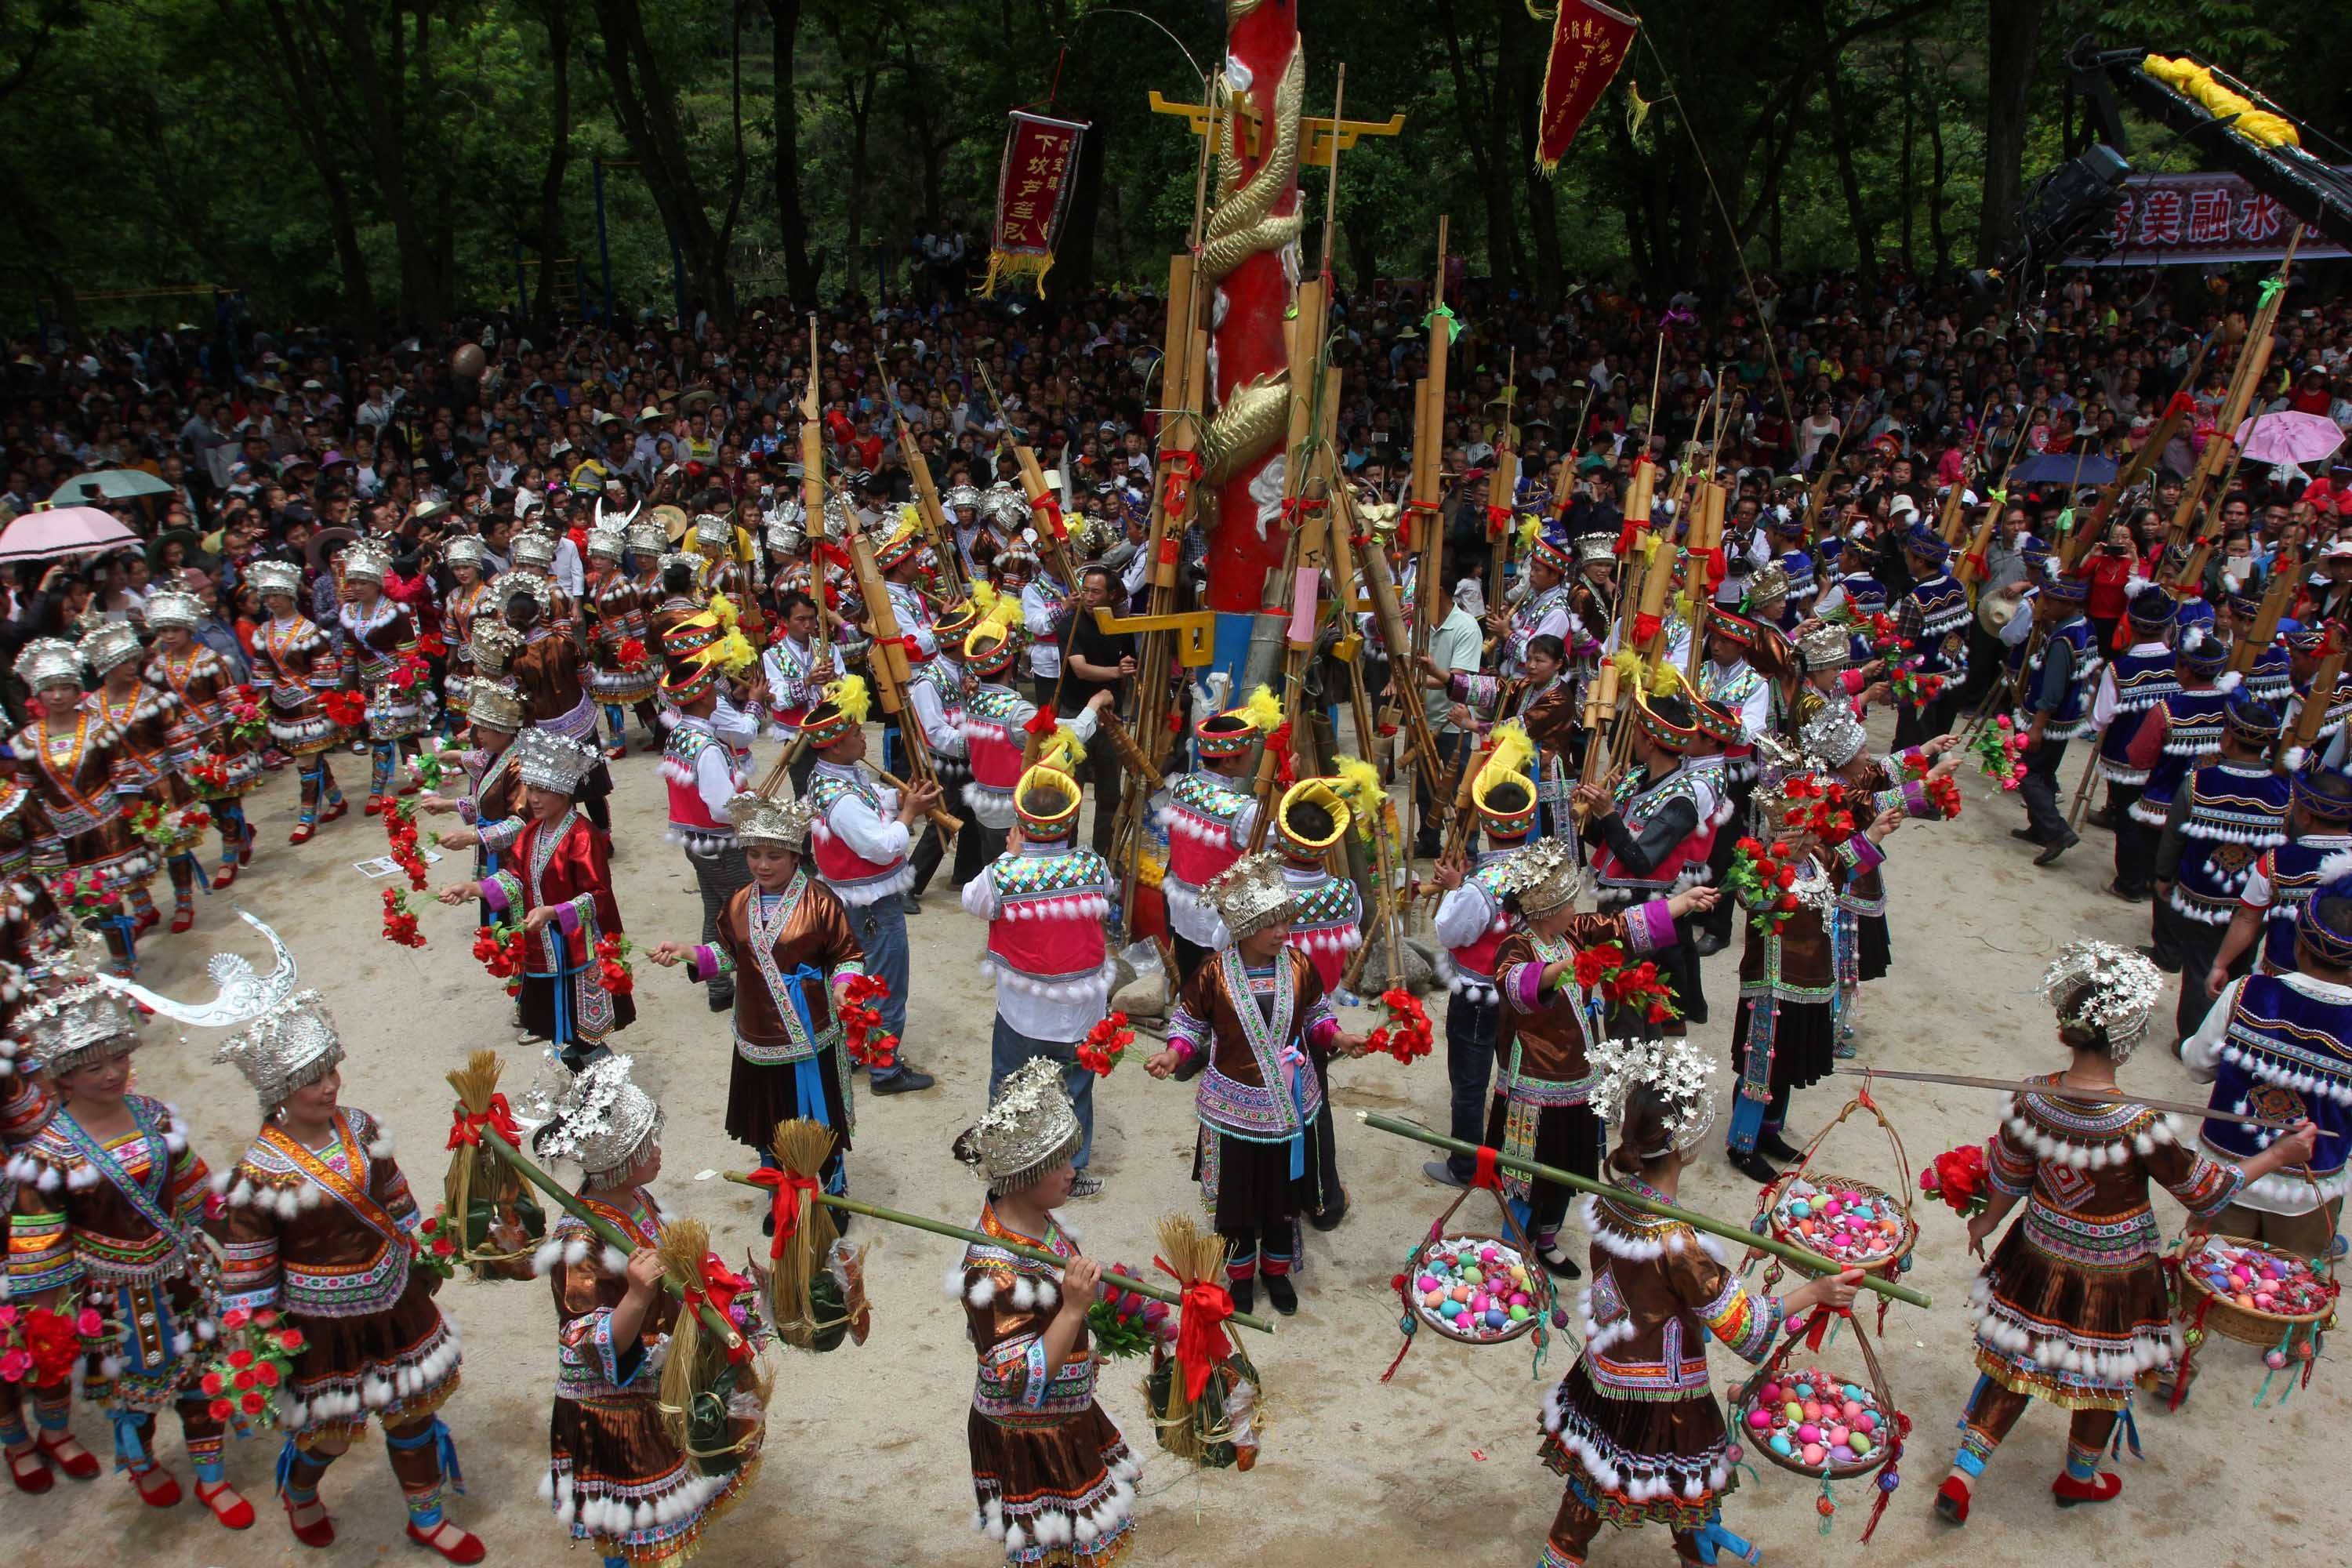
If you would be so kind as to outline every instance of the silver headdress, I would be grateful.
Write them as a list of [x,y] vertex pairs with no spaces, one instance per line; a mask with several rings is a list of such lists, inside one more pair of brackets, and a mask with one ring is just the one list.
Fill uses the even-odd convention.
[[623,554],[627,543],[627,530],[614,521],[608,521],[588,531],[586,549],[590,556],[617,561]]
[[[1610,1039],[1591,1046],[1588,1058],[1597,1075],[1590,1106],[1607,1126],[1621,1130],[1627,1105],[1636,1089],[1646,1086],[1657,1091],[1666,1103],[1667,1145],[1675,1150],[1688,1150],[1705,1137],[1716,1116],[1712,1083],[1717,1062],[1697,1040],[1685,1037],[1654,1040]],[[1634,1151],[1645,1162],[1662,1157],[1668,1150],[1663,1146]]]
[[343,581],[371,581],[381,584],[393,565],[393,551],[385,542],[372,537],[353,540],[344,550],[341,558]]
[[979,509],[983,499],[981,490],[969,484],[957,484],[950,487],[941,496],[942,504],[950,510],[964,508]]
[[1510,866],[1510,889],[1524,918],[1538,919],[1573,902],[1584,887],[1584,874],[1562,839],[1544,838],[1515,858]]
[[981,509],[983,514],[1008,530],[1026,524],[1032,510],[1023,491],[1008,482],[1000,480],[991,487],[982,499]]
[[[552,609],[555,585],[551,577],[545,573],[523,568],[518,552],[516,568],[496,575],[489,584],[491,603],[501,613],[515,596],[527,595],[538,604],[543,614]],[[477,616],[475,624],[478,627],[486,617]]]
[[533,1134],[533,1147],[546,1156],[572,1161],[591,1181],[626,1171],[661,1131],[664,1116],[658,1102],[631,1080],[632,1058],[617,1054],[596,1061],[580,1071],[556,1100],[551,1119]]
[[1034,1057],[1004,1079],[995,1098],[981,1120],[956,1139],[952,1150],[957,1159],[973,1169],[997,1194],[1029,1187],[1075,1155],[1084,1138],[1057,1064],[1048,1057]]
[[90,975],[36,999],[18,1013],[14,1027],[24,1047],[20,1063],[28,1068],[36,1066],[55,1079],[79,1068],[125,1056],[142,1044],[137,1014],[98,976]]
[[548,730],[535,728],[520,731],[514,743],[517,773],[525,785],[554,791],[568,795],[576,794],[585,774],[593,769],[602,755],[599,750]]
[[797,555],[805,548],[806,537],[803,523],[804,512],[795,505],[788,516],[782,511],[768,516],[763,530],[765,547],[772,552],[784,555]]
[[471,724],[519,734],[528,724],[527,710],[519,693],[498,680],[477,676],[469,683],[467,718]]
[[214,1060],[234,1065],[254,1087],[264,1116],[275,1112],[292,1092],[318,1082],[344,1059],[344,1050],[332,1020],[317,991],[307,990],[295,994],[253,1021],[245,1032],[230,1039],[216,1051]]
[[543,573],[551,570],[558,548],[558,541],[553,534],[534,531],[515,535],[510,542],[509,561],[517,571]]
[[203,623],[205,614],[204,603],[197,595],[180,589],[170,589],[155,593],[148,600],[145,611],[146,625],[152,630],[174,627],[192,631]]
[[1771,561],[1758,568],[1747,580],[1746,601],[1752,605],[1785,599],[1790,584],[1786,571],[1778,561]]
[[[2057,1012],[2057,1022],[2063,1026],[2088,1026],[2105,1031],[2112,1061],[2126,1061],[2145,1034],[2166,982],[2152,962],[2137,952],[2104,942],[2084,940],[2068,944],[2044,973],[2042,989]],[[2087,993],[2073,1012],[2063,1010],[2068,997],[2087,985]]]
[[502,676],[512,655],[523,646],[523,637],[514,628],[494,615],[478,615],[472,622],[467,645],[478,670],[488,677]]
[[298,563],[284,561],[264,560],[252,563],[245,571],[245,579],[264,599],[272,595],[284,595],[299,600],[301,584],[301,569]]
[[466,534],[450,540],[444,549],[444,560],[452,567],[462,565],[472,566],[478,571],[486,563],[486,544],[478,535]]
[[1834,700],[1825,703],[1821,710],[1801,727],[1800,739],[1807,754],[1824,767],[1835,769],[1845,765],[1860,753],[1868,740],[1863,724],[1843,700]]
[[94,673],[101,677],[112,669],[142,655],[144,650],[138,632],[125,621],[101,621],[91,626],[82,635],[78,649]]
[[1204,889],[1234,942],[1244,940],[1279,921],[1293,919],[1297,907],[1282,869],[1281,857],[1268,850],[1244,857],[1212,880]]
[[37,637],[28,641],[13,665],[16,673],[28,689],[36,692],[47,686],[63,684],[79,689],[83,683],[82,657],[73,643],[57,637]]
[[726,805],[725,812],[739,838],[747,843],[758,842],[776,845],[797,852],[805,850],[816,811],[806,797],[782,803],[759,793],[744,792],[732,796]]
[[595,500],[591,531],[592,536],[598,531],[609,531],[625,533],[631,528],[645,509],[643,501],[636,507],[625,510],[616,507],[608,511],[601,496]]
[[691,552],[670,551],[660,555],[658,562],[658,569],[665,577],[673,566],[683,565],[698,574],[707,563],[707,558]]
[[732,522],[724,515],[708,512],[696,515],[693,521],[693,529],[696,543],[708,546],[733,547],[735,531]]
[[1845,669],[1852,662],[1852,644],[1849,633],[1843,626],[1825,624],[1810,629],[1798,638],[1798,647],[1808,672],[1816,673]]
[[234,1028],[282,1005],[294,992],[298,970],[293,957],[274,929],[240,906],[236,913],[269,942],[274,957],[273,969],[266,974],[257,972],[250,962],[236,953],[215,952],[206,967],[216,991],[214,999],[202,1003],[184,1003],[155,993],[130,980],[104,973],[93,977],[105,989],[128,996],[162,1016],[194,1027]]
[[663,524],[656,519],[643,517],[630,523],[625,535],[628,548],[641,557],[657,557],[667,550],[669,541]]

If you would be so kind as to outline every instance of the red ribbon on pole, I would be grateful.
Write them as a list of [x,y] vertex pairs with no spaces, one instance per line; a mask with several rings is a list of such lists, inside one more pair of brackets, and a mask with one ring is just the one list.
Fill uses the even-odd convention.
[[1163,515],[1170,520],[1181,519],[1188,508],[1192,485],[1198,481],[1204,470],[1199,453],[1177,448],[1166,454],[1167,470],[1164,477],[1162,508]]
[[[716,1253],[706,1253],[701,1265],[702,1283],[700,1289],[689,1289],[683,1293],[688,1309],[698,1311],[706,1306],[713,1309],[720,1319],[732,1324],[730,1310],[736,1297],[751,1288],[751,1281],[731,1272]],[[737,1331],[727,1353],[730,1362],[746,1361],[754,1352],[749,1338]]]
[[[1174,1354],[1183,1373],[1188,1399],[1197,1403],[1226,1346],[1225,1322],[1234,1312],[1230,1292],[1223,1285],[1205,1280],[1183,1285],[1179,1335]],[[1182,1276],[1155,1255],[1154,1265],[1182,1284]]]
[[770,1255],[772,1261],[781,1259],[786,1242],[797,1233],[802,1220],[803,1201],[814,1203],[820,1185],[817,1178],[801,1176],[787,1170],[772,1167],[761,1167],[750,1173],[750,1184],[772,1191],[772,1235]]
[[1067,536],[1060,502],[1049,494],[1041,494],[1030,501],[1034,520],[1042,517],[1050,534],[1057,542],[1066,541]]
[[1296,782],[1296,760],[1291,748],[1292,731],[1290,722],[1286,720],[1267,735],[1265,745],[1276,757],[1276,784],[1285,790]]
[[1488,504],[1484,508],[1487,524],[1487,536],[1490,542],[1499,541],[1507,537],[1513,514],[1511,508]]
[[520,1146],[522,1132],[512,1117],[506,1096],[499,1091],[490,1097],[487,1110],[478,1115],[469,1115],[461,1107],[455,1110],[446,1147],[452,1152],[462,1146],[479,1146],[485,1127],[511,1145]]
[[1053,710],[1039,706],[1023,726],[1026,733],[1043,738],[1052,735],[1057,728],[1059,719]]

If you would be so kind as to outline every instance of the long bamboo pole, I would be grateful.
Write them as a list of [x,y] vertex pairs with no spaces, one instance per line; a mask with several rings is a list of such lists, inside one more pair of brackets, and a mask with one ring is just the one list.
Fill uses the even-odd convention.
[[[1696,1229],[1774,1255],[1789,1264],[1818,1275],[1839,1274],[1845,1267],[1819,1253],[1702,1214],[1639,1196],[1630,1191],[1541,1163],[1496,1153],[1496,1163],[1504,1168],[1610,1199],[1627,1207],[1680,1221]],[[1358,1120],[1375,1129],[1459,1153],[1476,1156],[1481,1147],[1377,1113],[1359,1110]],[[1864,1272],[1861,1286],[1918,1307],[1932,1307],[1933,1300],[1927,1292]]]
[[[2202,1118],[2214,1117],[2246,1126],[2276,1131],[2290,1131],[2297,1123],[2276,1119],[2214,1112],[2209,1105],[2143,1097],[2120,1089],[2112,1096],[2070,1093],[2046,1083],[1982,1077],[1861,1067],[1840,1066],[1837,1074],[1865,1079],[1984,1089],[2017,1093],[2036,1093],[2081,1104],[2102,1105],[2127,1102],[2155,1110]],[[2339,1134],[2323,1132],[2323,1138]]]
[[[1061,1268],[1068,1260],[1049,1252],[949,1223],[829,1194],[818,1193],[809,1195],[835,1209],[952,1238],[1001,1249],[1027,1259]],[[1181,1292],[1150,1280],[1122,1273],[1104,1277],[1118,1281],[1118,1287],[1171,1305],[1181,1306]],[[1272,1335],[1276,1331],[1272,1321],[1249,1313],[1233,1312],[1229,1321]],[[743,1172],[724,1172],[726,1181],[748,1186],[756,1186]]]

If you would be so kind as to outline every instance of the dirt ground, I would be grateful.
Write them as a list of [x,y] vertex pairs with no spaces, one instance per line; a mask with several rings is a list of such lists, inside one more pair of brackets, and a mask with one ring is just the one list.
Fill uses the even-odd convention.
[[[1336,1071],[1341,1168],[1355,1206],[1339,1232],[1308,1236],[1301,1313],[1253,1352],[1268,1378],[1271,1435],[1255,1472],[1195,1474],[1150,1445],[1134,1362],[1106,1369],[1102,1402],[1145,1456],[1135,1563],[1532,1563],[1561,1492],[1535,1458],[1538,1402],[1574,1355],[1562,1335],[1536,1381],[1524,1345],[1481,1352],[1423,1334],[1390,1384],[1379,1380],[1399,1343],[1390,1276],[1450,1196],[1420,1173],[1426,1148],[1356,1124],[1359,1109],[1444,1122],[1448,1087],[1442,1053],[1406,1068],[1382,1058]],[[1937,1304],[1892,1310],[1882,1352],[1898,1405],[1916,1424],[1897,1490],[1871,1548],[1882,1561],[1949,1563],[2031,1553],[2050,1568],[2139,1558],[2121,1543],[2169,1540],[2175,1562],[2335,1562],[2352,1510],[2305,1468],[2348,1435],[2342,1370],[2324,1362],[2313,1388],[2277,1411],[2250,1407],[2263,1372],[2253,1352],[2217,1340],[2196,1400],[2179,1414],[2141,1415],[2145,1458],[2118,1461],[2126,1494],[2105,1510],[2057,1512],[2045,1489],[2063,1457],[2063,1413],[2034,1408],[1991,1465],[1965,1531],[1930,1516],[1973,1373],[1965,1296],[1972,1271],[1957,1216],[1928,1205],[1914,1281]],[[939,1289],[958,1244],[861,1221],[877,1305],[871,1342],[820,1358],[781,1351],[764,1468],[746,1500],[707,1540],[713,1560],[778,1564],[992,1563],[997,1552],[973,1531],[964,1430],[972,1367],[961,1310]],[[1864,1062],[2013,1077],[2060,1062],[2035,982],[2049,954],[2074,936],[2144,942],[2148,911],[2106,896],[2111,838],[2095,830],[2052,871],[2008,836],[2022,811],[1970,773],[1959,822],[1906,826],[1889,845],[1895,974],[1868,987],[1861,1016]],[[352,866],[383,849],[378,825],[355,814],[299,849],[284,843],[294,812],[290,770],[250,803],[262,848],[232,896],[280,930],[336,1014],[349,1051],[344,1094],[394,1131],[407,1174],[429,1203],[439,1184],[449,1099],[441,1076],[478,1045],[508,1050],[510,1087],[530,1076],[499,989],[470,957],[471,913],[428,907],[429,948],[406,952],[379,940],[379,889]],[[985,931],[937,884],[912,925],[917,958],[906,1048],[940,1083],[922,1096],[860,1100],[854,1195],[968,1224],[981,1195],[949,1145],[983,1105],[992,997],[974,962]],[[505,1564],[582,1563],[536,1494],[556,1354],[543,1288],[457,1282],[440,1299],[464,1333],[466,1389],[447,1407],[468,1489],[449,1509]],[[665,1202],[709,1222],[730,1255],[759,1245],[757,1202],[711,1174],[745,1158],[722,1132],[730,1033],[680,974],[639,963],[639,1023],[618,1040],[667,1105]],[[275,1442],[235,1445],[230,1474],[262,1513],[256,1528],[230,1541],[193,1504],[150,1511],[119,1478],[9,1500],[4,1539],[55,1565],[134,1560],[160,1568],[317,1559],[293,1542],[269,1496]],[[1093,1256],[1148,1266],[1156,1215],[1192,1204],[1191,1089],[1152,1081],[1131,1063],[1097,1091],[1096,1165],[1107,1190],[1069,1213]],[[637,942],[695,936],[699,907],[681,851],[661,842],[662,793],[652,757],[618,763],[619,903]],[[141,1087],[182,1108],[208,1162],[233,1160],[256,1124],[245,1081],[208,1058],[215,1044],[158,1024],[139,1060]],[[1832,1532],[1821,1534],[1816,1485],[1769,1468],[1730,1500],[1726,1522],[1782,1563],[1853,1552],[1872,1493],[1841,1484]],[[357,1450],[325,1482],[343,1561],[404,1547],[398,1493],[380,1458]],[[1986,1091],[1886,1086],[1881,1097],[1915,1163],[1992,1130],[1999,1101]],[[264,958],[223,897],[205,901],[195,932],[145,944],[142,979],[171,994],[195,996],[216,943]],[[1710,1143],[1682,1188],[1685,1203],[1744,1223],[1755,1194]],[[1860,1117],[1832,1134],[1828,1169],[1893,1184],[1886,1142]],[[2148,1095],[2202,1099],[2168,1053],[2163,1024],[2124,1077]],[[1714,1019],[1699,1031],[1728,1055],[1738,948],[1706,964]],[[1598,1540],[1596,1564],[1669,1561],[1663,1531]],[[1798,1098],[1790,1131],[1808,1137],[1838,1114],[1843,1090],[1827,1083]],[[347,788],[365,781],[363,759],[336,759]],[[102,1451],[102,1424],[84,1409],[76,1429]],[[1718,1390],[1742,1368],[1717,1346]],[[168,1420],[163,1454],[185,1469]],[[2159,1196],[2168,1231],[2181,1212]]]

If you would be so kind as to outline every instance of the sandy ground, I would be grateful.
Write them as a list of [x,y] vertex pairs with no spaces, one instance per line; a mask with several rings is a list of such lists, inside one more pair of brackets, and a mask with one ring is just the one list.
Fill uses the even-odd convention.
[[[1505,1565],[1534,1561],[1560,1492],[1535,1458],[1538,1401],[1572,1356],[1563,1335],[1536,1382],[1523,1346],[1479,1352],[1423,1334],[1391,1384],[1378,1381],[1399,1344],[1390,1276],[1451,1194],[1422,1177],[1424,1147],[1363,1129],[1349,1113],[1373,1109],[1444,1124],[1447,1089],[1442,1054],[1404,1068],[1381,1058],[1337,1074],[1341,1166],[1355,1208],[1338,1233],[1308,1236],[1302,1312],[1254,1352],[1269,1377],[1274,1428],[1255,1472],[1196,1474],[1150,1446],[1134,1362],[1105,1372],[1103,1403],[1147,1456],[1134,1562],[1164,1564],[1243,1555],[1269,1565],[1421,1562]],[[2063,1414],[2035,1407],[1992,1464],[1965,1532],[1930,1517],[1973,1373],[1964,1296],[1972,1272],[1957,1217],[1923,1205],[1924,1241],[1911,1279],[1935,1295],[1935,1309],[1894,1308],[1883,1352],[1897,1401],[1917,1427],[1874,1550],[1881,1561],[1948,1563],[2032,1552],[2051,1568],[2140,1558],[2122,1543],[2167,1540],[2178,1563],[2335,1562],[2351,1508],[2303,1468],[2347,1436],[2343,1371],[2331,1365],[2283,1411],[2250,1408],[2262,1371],[2252,1352],[2220,1341],[2190,1407],[2141,1417],[2145,1460],[2122,1459],[2125,1497],[2105,1510],[2056,1512],[2045,1489],[2063,1454]],[[960,1310],[939,1289],[956,1244],[861,1221],[878,1305],[871,1341],[821,1358],[783,1352],[763,1474],[708,1542],[715,1559],[779,1564],[990,1563],[996,1552],[974,1532],[963,1430],[973,1367]],[[2147,910],[2105,895],[2111,840],[2098,832],[2049,872],[2007,835],[2022,812],[1971,773],[1960,822],[1907,826],[1890,844],[1895,974],[1869,987],[1861,1016],[1864,1061],[1983,1074],[2022,1075],[2060,1060],[2034,983],[2048,954],[2076,935],[2144,942]],[[298,850],[283,842],[294,811],[291,772],[274,775],[250,805],[262,848],[233,895],[287,935],[309,983],[329,994],[349,1049],[344,1094],[394,1130],[410,1179],[429,1198],[439,1186],[449,1100],[441,1076],[479,1045],[509,1051],[510,1086],[529,1076],[499,989],[469,957],[470,915],[428,908],[429,948],[409,953],[379,941],[378,889],[352,865],[383,850],[378,825],[355,814]],[[968,1224],[980,1195],[948,1146],[982,1106],[992,1000],[973,963],[985,931],[937,885],[913,926],[917,960],[907,1047],[939,1088],[887,1101],[861,1092],[854,1194]],[[440,1298],[464,1332],[466,1389],[448,1407],[467,1483],[450,1509],[504,1564],[582,1563],[536,1495],[555,1359],[544,1288],[457,1282]],[[730,1035],[680,975],[640,964],[640,1022],[619,1039],[668,1109],[664,1199],[710,1223],[730,1254],[759,1244],[755,1198],[707,1174],[744,1160],[721,1131]],[[257,1528],[230,1541],[191,1503],[159,1514],[116,1478],[9,1500],[4,1539],[53,1564],[135,1560],[166,1568],[318,1559],[292,1541],[269,1497],[274,1442],[235,1446],[230,1473],[263,1513]],[[1129,1066],[1097,1092],[1096,1165],[1107,1190],[1069,1215],[1098,1258],[1148,1264],[1155,1216],[1191,1205],[1192,1094]],[[662,795],[651,757],[618,764],[619,902],[637,941],[694,937],[699,908],[680,851],[661,842]],[[209,1051],[163,1026],[140,1058],[141,1086],[182,1108],[208,1162],[233,1160],[256,1125],[247,1086]],[[1871,1494],[1842,1484],[1832,1533],[1819,1534],[1815,1485],[1769,1468],[1730,1500],[1726,1521],[1781,1563],[1853,1552]],[[399,1496],[380,1456],[361,1449],[335,1468],[323,1489],[341,1535],[337,1555],[401,1552]],[[1984,1091],[1892,1087],[1882,1096],[1915,1162],[1990,1131],[1998,1101]],[[205,903],[195,932],[146,944],[142,979],[162,990],[194,996],[215,942],[262,956],[220,898]],[[1754,1194],[1710,1145],[1684,1184],[1685,1202],[1744,1222]],[[1833,1134],[1829,1168],[1892,1184],[1886,1143],[1860,1118]],[[2126,1079],[2152,1095],[2202,1098],[2168,1055],[2163,1026]],[[1714,1020],[1699,1032],[1728,1052],[1737,948],[1706,966]],[[1664,1533],[1600,1539],[1597,1563],[1669,1561]],[[1808,1136],[1836,1116],[1843,1096],[1826,1083],[1798,1099],[1791,1131]],[[362,759],[336,759],[347,788],[365,779]],[[84,1410],[77,1430],[99,1447],[103,1426]],[[1717,1347],[1718,1390],[1742,1367]],[[184,1467],[168,1420],[163,1452]]]

